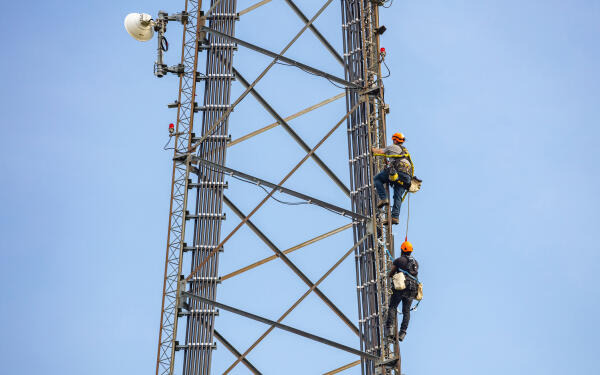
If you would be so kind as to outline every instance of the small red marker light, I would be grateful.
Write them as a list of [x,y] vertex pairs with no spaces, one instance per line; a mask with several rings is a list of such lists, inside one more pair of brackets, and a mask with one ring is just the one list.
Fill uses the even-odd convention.
[[385,53],[386,51],[384,47],[381,47],[380,50],[381,53]]
[[174,125],[175,124],[171,123],[169,125],[169,133],[172,134],[174,133],[175,127],[174,129]]

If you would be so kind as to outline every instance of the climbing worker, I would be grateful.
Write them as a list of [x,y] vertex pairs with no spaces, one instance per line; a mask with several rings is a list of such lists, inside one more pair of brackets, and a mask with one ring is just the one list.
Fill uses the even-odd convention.
[[411,177],[414,171],[412,161],[408,152],[403,145],[405,138],[402,133],[395,133],[392,137],[393,144],[382,149],[376,148],[371,148],[375,156],[385,156],[389,159],[388,166],[374,177],[374,183],[379,199],[377,206],[379,208],[389,204],[387,192],[383,184],[388,184],[392,186],[394,191],[393,200],[393,204],[391,212],[391,220],[392,224],[399,224],[399,216],[402,199],[403,194],[409,189],[411,182]]
[[418,284],[417,278],[419,265],[417,261],[412,257],[413,245],[408,241],[404,241],[401,246],[401,256],[394,260],[390,271],[388,277],[392,278],[398,273],[402,272],[407,276],[403,278],[404,289],[398,290],[394,284],[393,293],[390,299],[385,326],[385,335],[392,338],[396,333],[392,330],[397,313],[397,308],[400,302],[402,302],[402,310],[403,318],[400,326],[399,339],[401,342],[405,337],[410,318],[410,312],[413,299],[417,298]]

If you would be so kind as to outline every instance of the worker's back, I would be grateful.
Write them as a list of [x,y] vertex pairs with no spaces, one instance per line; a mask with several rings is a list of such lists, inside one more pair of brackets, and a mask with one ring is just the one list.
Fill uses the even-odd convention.
[[419,264],[415,258],[403,252],[400,257],[394,260],[393,264],[400,270],[406,271],[411,275],[416,278],[418,275]]
[[[390,164],[396,171],[405,173],[412,176],[412,166],[408,157],[408,153],[407,149],[403,146],[399,144],[393,144],[384,148],[384,153],[387,155],[395,155],[389,158]],[[403,157],[399,157],[400,154]]]

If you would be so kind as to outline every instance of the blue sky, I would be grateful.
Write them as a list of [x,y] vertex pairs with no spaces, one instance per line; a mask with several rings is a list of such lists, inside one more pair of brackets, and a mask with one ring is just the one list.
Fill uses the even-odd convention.
[[[402,351],[405,374],[594,374],[600,303],[596,276],[600,270],[598,233],[599,135],[599,3],[594,1],[397,1],[380,15],[388,30],[382,37],[391,74],[385,81],[389,132],[404,131],[419,176],[424,179],[423,189],[412,197],[409,233],[425,286],[425,299],[413,316]],[[176,113],[165,106],[177,97],[175,77],[153,78],[154,41],[143,45],[129,37],[121,25],[127,12],[179,11],[184,3],[151,1],[108,2],[37,1],[3,4],[5,37],[0,62],[3,147],[0,151],[1,247],[0,280],[4,286],[0,314],[5,326],[0,351],[6,374],[64,374],[149,373],[154,371],[162,286],[171,168],[170,153],[162,150]],[[224,282],[219,288],[219,300],[276,320],[307,288],[278,261]],[[355,360],[355,356],[276,330],[248,357],[263,373],[318,374]],[[345,219],[312,206],[289,207],[270,201],[253,219],[282,250],[347,223]],[[304,155],[282,129],[276,129],[229,149],[228,164],[272,181],[279,181]],[[335,86],[293,68],[277,65],[256,88],[284,116],[341,92]],[[303,25],[281,0],[276,0],[243,17],[237,26],[238,37],[280,51]],[[283,322],[357,348],[357,338],[312,294]],[[289,255],[312,280],[316,280],[353,244],[348,231]],[[228,242],[220,262],[222,275],[273,253],[245,227]],[[321,289],[351,318],[357,319],[354,265],[351,257],[324,282]],[[310,160],[286,185],[347,208],[348,200]],[[312,146],[345,114],[342,100],[289,123]],[[219,330],[241,350],[247,348],[267,327],[224,312],[216,319]],[[286,55],[341,76],[340,67],[308,31]],[[230,133],[235,138],[274,121],[249,97],[231,114]],[[346,135],[342,128],[317,152],[344,181],[348,181]],[[247,213],[265,196],[261,189],[233,180],[227,194]],[[339,4],[335,0],[315,25],[341,51]],[[241,48],[234,64],[252,81],[270,60]],[[181,26],[169,25],[169,64],[177,63]],[[214,355],[213,373],[221,373],[233,360],[221,345]],[[309,17],[321,6],[320,0],[297,3]],[[230,211],[222,233],[226,234],[239,222]],[[404,237],[405,206],[401,225],[394,229],[397,238]],[[254,1],[239,0],[240,11]],[[233,97],[243,92],[236,82]],[[232,373],[248,373],[240,365]]]

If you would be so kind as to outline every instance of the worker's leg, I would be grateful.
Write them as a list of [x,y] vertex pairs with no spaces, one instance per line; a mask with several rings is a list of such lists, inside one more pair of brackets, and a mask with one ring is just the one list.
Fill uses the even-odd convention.
[[393,185],[394,192],[393,199],[393,205],[391,213],[392,218],[399,218],[400,211],[402,200],[402,196],[407,189],[409,188],[410,184],[410,177],[408,174],[399,172],[399,179]]
[[410,311],[412,303],[412,298],[404,297],[402,297],[402,312],[403,316],[402,321],[400,327],[400,331],[406,333],[410,318]]
[[387,199],[387,193],[384,184],[388,182],[389,180],[388,173],[385,169],[382,171],[374,177],[374,183],[378,196],[380,200],[384,200]]
[[402,202],[402,195],[404,194],[405,190],[402,186],[396,183],[394,183],[393,188],[394,192],[393,197],[393,204],[392,208],[391,213],[392,218],[399,218],[401,204]]
[[401,291],[394,290],[392,295],[390,299],[385,326],[385,327],[389,334],[394,323],[394,320],[397,314],[397,308],[402,299],[402,295]]

